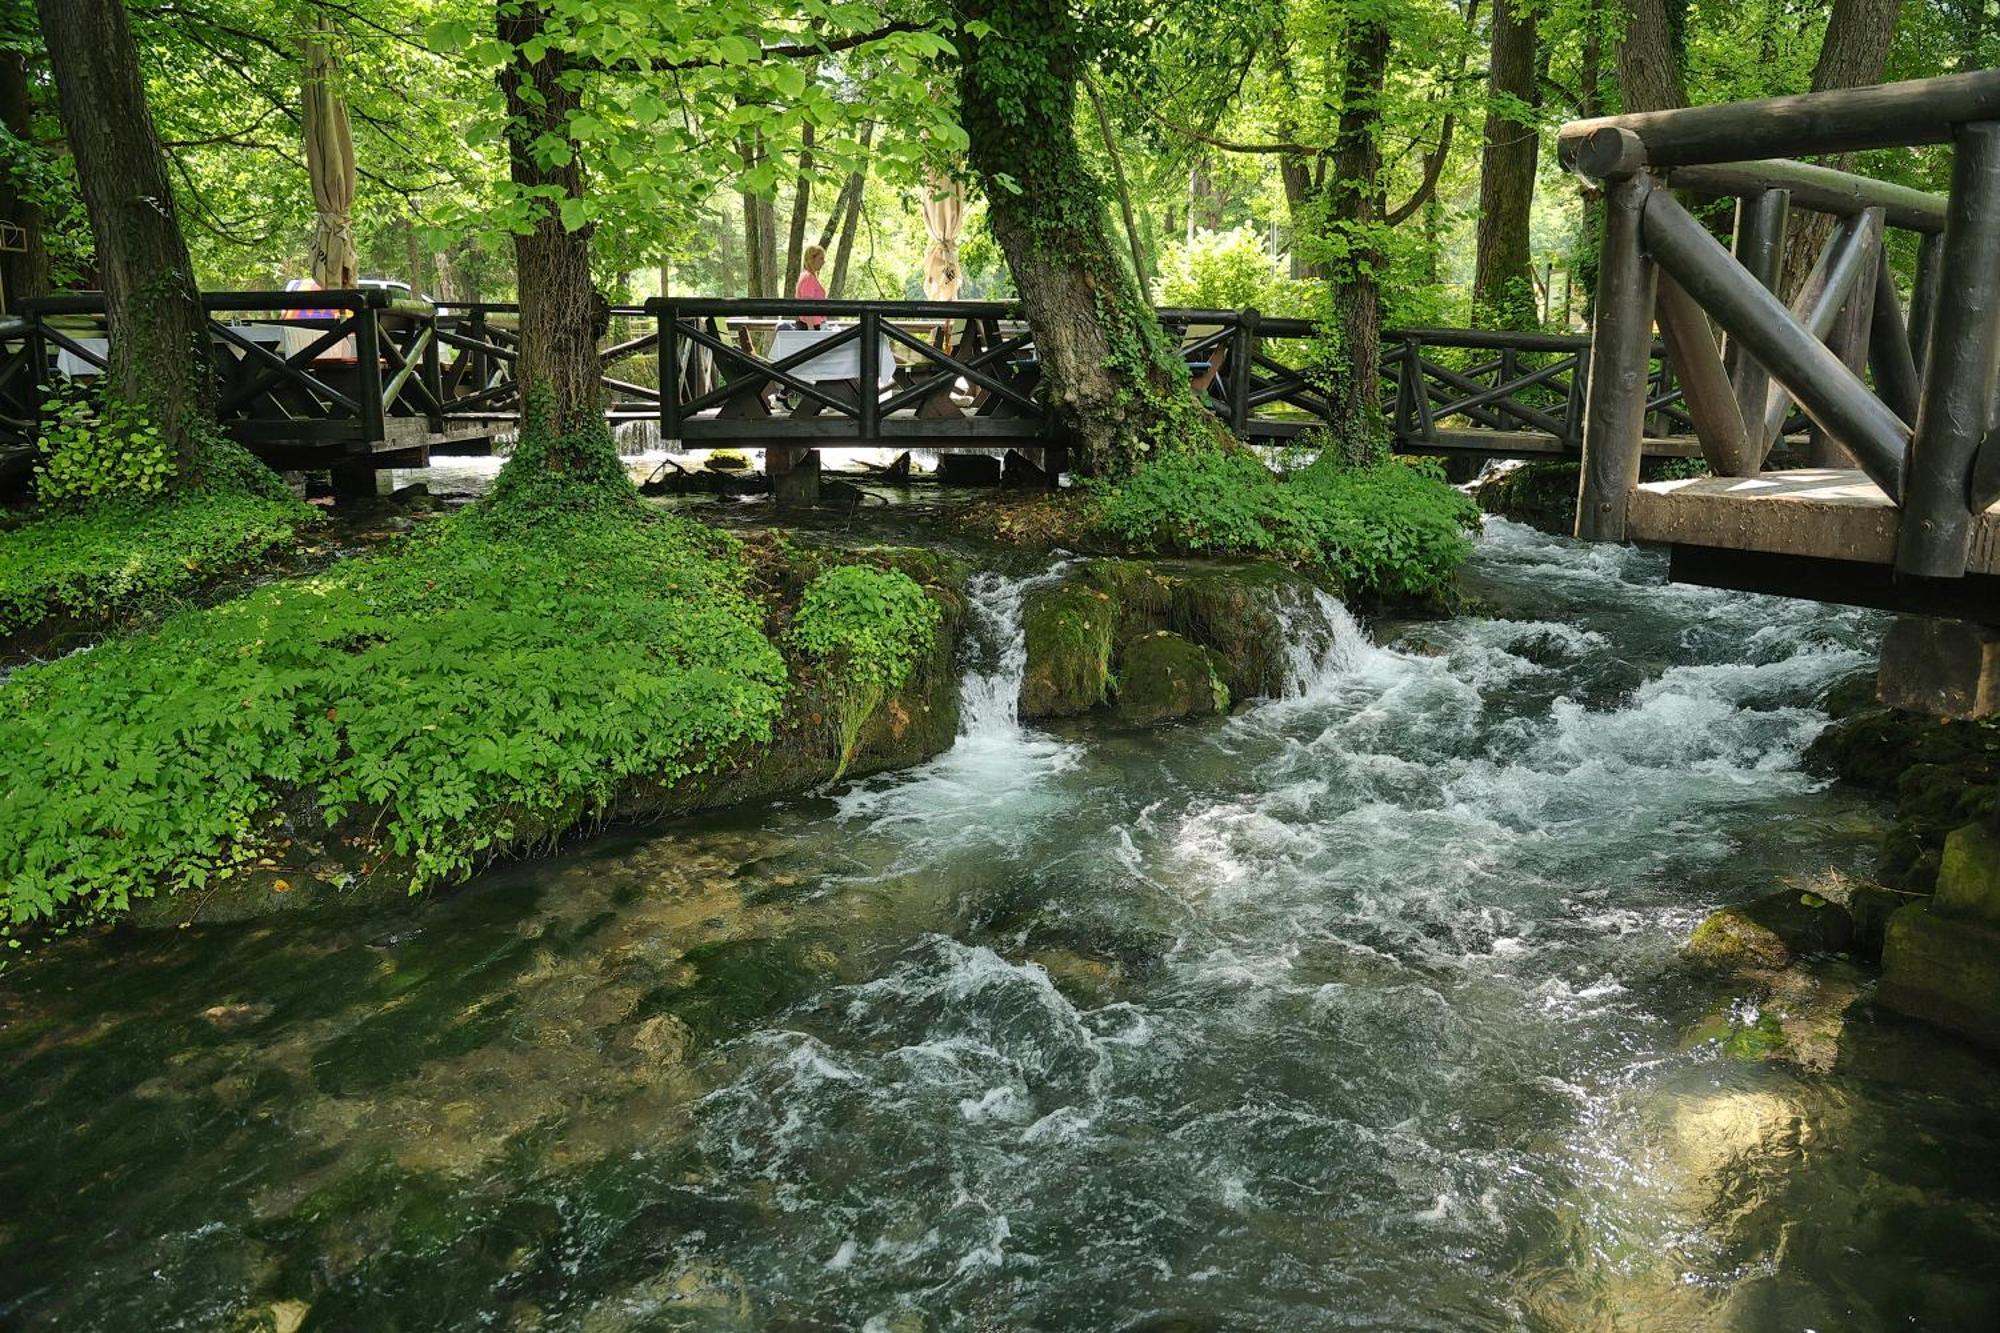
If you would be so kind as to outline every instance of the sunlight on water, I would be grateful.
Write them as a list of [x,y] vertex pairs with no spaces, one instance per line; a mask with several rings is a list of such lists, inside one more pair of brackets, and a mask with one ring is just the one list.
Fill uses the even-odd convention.
[[1794,980],[1785,1003],[1829,1013],[1820,1066],[1737,1059],[1687,1035],[1706,1020],[1747,1021],[1767,998],[1680,965],[1676,949],[1706,910],[1793,877],[1868,869],[1880,812],[1800,771],[1825,687],[1870,662],[1880,623],[1867,613],[1664,585],[1656,555],[1565,542],[1493,520],[1466,579],[1476,615],[1364,628],[1323,595],[1279,604],[1290,668],[1286,695],[1215,721],[1155,732],[1020,723],[1021,598],[1038,577],[977,576],[960,739],[923,768],[509,870],[407,918],[196,929],[176,939],[68,947],[8,979],[0,1053],[14,1094],[0,1114],[0,1323],[85,1328],[264,1326],[303,1303],[315,1328],[1406,1329],[1989,1327],[2000,1288],[1995,1068],[1919,1029],[1868,1020],[1865,975],[1838,967]]

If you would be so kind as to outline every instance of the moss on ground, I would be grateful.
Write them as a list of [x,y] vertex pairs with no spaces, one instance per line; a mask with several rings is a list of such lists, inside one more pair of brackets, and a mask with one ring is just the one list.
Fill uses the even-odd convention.
[[235,492],[209,492],[149,503],[115,504],[80,512],[53,512],[0,531],[0,639],[26,639],[50,621],[107,623],[164,608],[208,582],[243,569],[290,546],[301,527],[313,521],[313,510],[290,498]]

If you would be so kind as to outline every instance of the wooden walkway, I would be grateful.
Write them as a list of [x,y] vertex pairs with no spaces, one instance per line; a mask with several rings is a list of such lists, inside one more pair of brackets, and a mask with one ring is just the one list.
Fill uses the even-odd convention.
[[[1048,450],[1064,443],[1039,396],[1040,364],[1019,307],[1010,303],[800,302],[676,298],[614,308],[600,350],[607,421],[652,424],[659,439],[693,447],[767,448],[794,455],[806,449]],[[517,410],[518,308],[508,304],[393,303],[385,292],[218,292],[206,294],[224,426],[277,468],[332,470],[359,487],[379,468],[421,466],[432,452],[480,452],[512,427]],[[1445,329],[1388,330],[1380,366],[1385,409],[1399,451],[1528,459],[1577,455],[1581,451],[1590,339],[1580,336]],[[1243,439],[1268,442],[1292,440],[1320,425],[1328,409],[1306,366],[1312,324],[1241,310],[1162,309],[1158,317],[1180,346],[1202,400]],[[100,373],[107,357],[102,298],[87,293],[26,302],[24,316],[0,323],[0,474],[25,470],[41,397],[51,386]],[[1693,426],[1663,346],[1648,348],[1645,453],[1668,458],[1698,453]],[[816,333],[779,327],[809,318],[824,321]]]

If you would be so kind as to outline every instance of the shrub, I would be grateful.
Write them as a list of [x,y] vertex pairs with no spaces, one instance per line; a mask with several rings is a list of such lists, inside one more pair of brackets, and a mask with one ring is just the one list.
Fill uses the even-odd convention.
[[233,490],[193,494],[152,504],[112,504],[81,512],[48,514],[0,534],[0,635],[18,633],[53,615],[91,619],[132,613],[149,601],[181,595],[206,580],[287,546],[313,511],[287,496],[279,500]]
[[1200,231],[1190,242],[1169,244],[1163,254],[1158,288],[1160,304],[1190,308],[1237,309],[1254,306],[1267,315],[1302,316],[1308,313],[1317,283],[1294,282],[1282,273],[1253,229],[1240,227],[1226,232]]
[[1393,460],[1358,467],[1344,466],[1329,455],[1283,479],[1275,475],[1247,450],[1213,450],[1164,457],[1141,466],[1126,481],[1100,489],[1099,524],[1124,542],[1143,547],[1224,555],[1266,555],[1322,566],[1354,591],[1392,597],[1427,598],[1444,590],[1470,548],[1464,534],[1478,524],[1478,507],[1446,483],[1436,465]]
[[806,655],[829,661],[855,682],[884,691],[897,689],[907,678],[918,658],[931,647],[942,614],[938,606],[916,581],[900,571],[851,564],[835,566],[813,578],[787,633],[787,640]]
[[371,817],[389,851],[408,860],[411,890],[464,876],[485,850],[530,833],[554,834],[603,808],[622,781],[639,776],[669,781],[705,766],[734,741],[766,737],[782,702],[785,664],[761,629],[763,610],[746,592],[747,568],[735,546],[698,525],[664,516],[583,513],[525,528],[480,509],[440,520],[388,553],[346,562],[318,577],[278,581],[223,606],[177,614],[153,633],[17,672],[0,692],[0,930],[58,917],[67,924],[123,909],[134,897],[204,886],[281,837],[286,811],[315,806],[329,824],[350,816]]

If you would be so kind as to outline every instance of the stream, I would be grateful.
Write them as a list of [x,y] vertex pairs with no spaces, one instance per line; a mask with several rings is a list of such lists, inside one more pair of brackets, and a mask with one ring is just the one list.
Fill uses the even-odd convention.
[[1716,905],[1868,873],[1884,811],[1801,771],[1826,686],[1870,664],[1882,622],[1867,612],[1666,585],[1660,555],[1563,541],[1491,519],[1463,581],[1476,609],[1454,620],[1360,625],[1330,598],[1285,607],[1292,688],[1225,719],[1136,734],[1093,721],[1038,729],[1016,719],[1023,576],[977,575],[959,742],[933,763],[784,803],[596,838],[555,859],[504,867],[423,908],[60,942],[0,977],[0,1327],[78,1329],[946,1330],[1976,1329],[2000,1324],[2000,1065],[1867,1006],[1868,975],[1835,962],[1790,980],[1789,1010],[1814,1014],[1792,1060],[1759,1059],[1761,989],[1683,965],[1678,946]]

